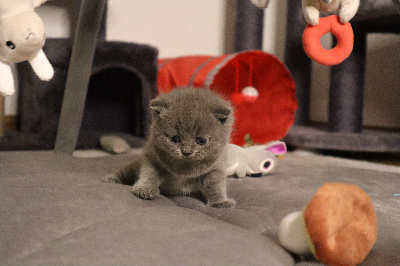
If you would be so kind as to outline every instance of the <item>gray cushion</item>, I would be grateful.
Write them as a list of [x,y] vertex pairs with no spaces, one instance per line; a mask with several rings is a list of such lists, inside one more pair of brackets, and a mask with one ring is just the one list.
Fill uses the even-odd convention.
[[[237,206],[233,209],[214,209],[206,206],[200,201],[187,197],[161,198],[151,201],[141,200],[132,195],[128,186],[100,183],[101,177],[116,170],[131,160],[131,154],[89,159],[78,158],[49,152],[0,152],[0,251],[0,264],[135,264],[158,265],[225,265],[229,264],[256,265],[293,265],[294,259],[278,245],[277,232],[280,221],[286,214],[302,209],[321,185],[326,182],[343,182],[357,184],[370,195],[377,210],[378,222],[378,241],[363,265],[400,265],[399,244],[400,198],[393,195],[400,192],[400,168],[312,155],[303,156],[298,153],[289,153],[279,165],[274,174],[261,178],[228,179],[229,195],[237,200]],[[311,257],[301,258],[297,257],[296,261],[314,262]]]
[[122,264],[167,265],[247,264],[292,265],[293,261],[289,254],[266,237],[231,224],[225,223],[196,211],[178,207],[170,200],[164,197],[151,201],[141,200],[132,195],[128,186],[100,183],[101,177],[107,173],[115,171],[130,160],[130,156],[117,156],[93,159],[85,159],[49,152],[11,152],[0,154],[0,214],[1,218],[0,231],[0,264],[83,264]]
[[[260,178],[229,179],[229,195],[237,200],[237,207],[232,210],[218,210],[206,207],[196,200],[178,197],[173,200],[180,206],[196,209],[213,217],[242,227],[266,236],[274,241],[278,242],[277,232],[281,219],[291,212],[302,210],[320,186],[327,182],[340,182],[358,185],[369,194],[375,206],[378,220],[378,240],[363,265],[396,265],[400,263],[400,197],[393,196],[400,192],[400,167],[384,166],[357,161],[310,155],[304,156],[297,154],[288,154],[278,166],[276,173]],[[304,259],[310,260],[310,256]]]

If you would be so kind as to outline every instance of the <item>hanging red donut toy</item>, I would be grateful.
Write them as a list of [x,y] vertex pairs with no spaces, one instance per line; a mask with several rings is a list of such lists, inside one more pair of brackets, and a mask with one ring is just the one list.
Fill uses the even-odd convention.
[[[342,24],[340,21],[338,16],[332,15],[333,16],[324,17],[319,19],[319,24],[315,26],[309,24],[304,31],[303,36],[303,46],[306,53],[310,58],[320,64],[330,66],[339,64],[349,57],[353,49],[354,41],[354,34],[350,23]],[[330,32],[337,38],[337,44],[333,49],[328,50],[323,47],[320,40],[322,36]]]

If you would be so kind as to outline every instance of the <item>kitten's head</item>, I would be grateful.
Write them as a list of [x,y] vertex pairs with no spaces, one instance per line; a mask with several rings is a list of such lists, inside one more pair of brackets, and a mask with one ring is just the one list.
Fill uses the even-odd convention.
[[215,160],[219,155],[229,141],[233,122],[233,111],[229,102],[225,100],[214,92],[206,89],[184,88],[180,88],[174,90],[168,94],[162,94],[149,103],[152,110],[152,124],[150,134],[151,141],[160,155],[176,160],[177,159],[185,161]]

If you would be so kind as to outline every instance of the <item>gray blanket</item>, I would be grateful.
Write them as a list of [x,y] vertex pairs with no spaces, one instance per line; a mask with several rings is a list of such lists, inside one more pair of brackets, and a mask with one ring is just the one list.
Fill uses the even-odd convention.
[[400,168],[298,153],[289,153],[278,167],[276,173],[262,178],[228,179],[228,194],[237,200],[237,207],[233,209],[214,209],[206,206],[198,200],[186,197],[162,198],[151,201],[142,200],[132,195],[128,186],[101,183],[101,177],[116,170],[130,160],[132,155],[120,155],[97,158],[81,158],[46,151],[42,152],[0,152],[0,264],[28,265],[37,264],[79,264],[83,265],[104,264],[165,265],[291,265],[301,261],[312,262],[312,259],[293,256],[279,246],[277,238],[277,230],[281,219],[290,212],[303,209],[320,185],[326,182],[343,182],[357,184],[371,196],[377,211],[378,221],[378,241],[364,263],[366,265],[400,265],[400,197],[395,196],[400,190]]

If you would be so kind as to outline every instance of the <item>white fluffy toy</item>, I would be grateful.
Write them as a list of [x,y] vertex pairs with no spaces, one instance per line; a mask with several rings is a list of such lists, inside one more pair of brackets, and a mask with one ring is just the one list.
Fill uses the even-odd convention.
[[302,5],[303,13],[308,24],[310,24],[314,26],[318,25],[319,21],[320,13],[329,14],[338,14],[339,17],[342,24],[344,24],[348,22],[354,17],[357,12],[360,2],[360,0],[302,0]]
[[265,145],[258,145],[245,148],[238,146],[234,144],[228,144],[228,148],[226,174],[228,176],[234,176],[240,178],[247,176],[254,177],[261,177],[265,175],[273,172],[277,165],[278,161],[277,156],[286,154],[287,149],[285,143],[281,141],[275,141],[269,143]]
[[53,77],[54,73],[53,67],[48,60],[42,49],[45,42],[45,31],[43,22],[34,9],[48,0],[1,0],[0,3],[0,94],[7,95],[11,95],[15,92],[13,75],[9,63],[17,63],[25,61],[29,62],[37,76],[42,80],[48,81]]

